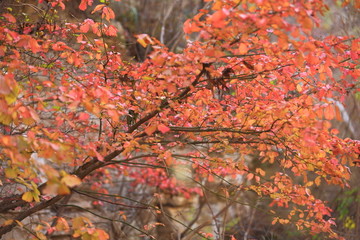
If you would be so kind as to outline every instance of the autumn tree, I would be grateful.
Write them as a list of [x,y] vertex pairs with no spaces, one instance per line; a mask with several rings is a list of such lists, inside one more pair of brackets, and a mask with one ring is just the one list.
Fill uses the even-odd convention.
[[[140,186],[151,186],[153,196],[165,193],[190,197],[194,195],[201,196],[214,190],[207,187],[206,182],[223,182],[218,198],[233,204],[241,204],[241,193],[257,193],[259,198],[269,200],[272,210],[265,210],[273,219],[273,224],[293,224],[299,231],[325,235],[332,238],[342,238],[333,230],[334,220],[331,216],[331,209],[311,192],[311,187],[331,184],[346,187],[351,174],[348,167],[357,162],[360,154],[359,144],[356,140],[338,138],[329,121],[342,118],[339,109],[333,104],[334,100],[341,101],[349,94],[358,91],[360,40],[352,36],[329,36],[320,41],[312,38],[311,31],[327,8],[324,1],[206,0],[205,8],[184,23],[183,29],[188,41],[181,54],[172,52],[160,41],[140,32],[135,36],[141,47],[150,49],[147,58],[141,62],[126,60],[113,44],[118,32],[112,21],[115,17],[109,1],[80,0],[79,10],[92,12],[94,18],[65,22],[58,18],[68,3],[62,0],[40,0],[32,5],[36,9],[29,18],[10,7],[3,9],[0,20],[0,62],[1,182],[2,186],[0,210],[2,219],[0,236],[12,231],[16,226],[25,227],[21,221],[45,209],[58,209],[51,212],[53,223],[40,222],[27,231],[37,239],[46,239],[55,231],[69,231],[73,237],[85,239],[108,239],[109,235],[102,229],[94,227],[89,219],[81,216],[74,217],[61,210],[74,193],[87,195],[100,204],[105,202],[135,208],[147,209],[155,214],[165,214],[159,206],[132,201],[128,206],[127,195],[110,200],[105,184],[116,184],[116,179],[122,177],[128,179],[135,190]],[[141,235],[151,236],[151,226],[157,227],[156,223],[145,223],[142,227],[128,221],[123,211],[119,221],[134,228]],[[184,239],[194,233],[211,240],[213,234],[192,222],[180,236]],[[279,214],[283,209],[288,209],[288,215]],[[85,191],[83,186],[88,186],[92,191]]]

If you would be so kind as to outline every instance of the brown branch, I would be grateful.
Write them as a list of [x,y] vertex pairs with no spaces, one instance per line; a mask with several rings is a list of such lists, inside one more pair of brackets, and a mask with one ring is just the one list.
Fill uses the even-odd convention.
[[269,129],[258,131],[255,130],[251,131],[244,131],[238,130],[231,128],[210,128],[192,127],[179,127],[173,126],[175,127],[170,127],[171,131],[188,132],[228,132],[244,134],[259,134],[267,132],[271,132],[272,130],[273,124]]
[[[221,143],[225,142],[226,139],[228,145],[229,144],[255,144],[262,143],[271,145],[275,145],[278,143],[277,142],[271,139],[267,139],[249,140],[244,140],[233,138],[224,138],[224,140],[207,140],[191,141],[183,140],[185,141],[179,140],[177,140],[177,142],[185,144],[193,145],[204,144],[214,144]],[[162,141],[157,141],[149,143],[143,142],[141,143],[144,144],[149,144],[164,143],[162,144],[171,143],[175,141],[160,140]]]
[[199,204],[197,212],[195,216],[188,225],[188,229],[187,227],[180,235],[180,238],[182,239],[190,232],[188,231],[192,229],[191,228],[197,221],[198,223],[198,220],[202,212],[202,210],[205,204],[205,201],[200,201],[200,206]]
[[21,195],[17,194],[10,197],[2,198],[0,204],[0,213],[4,213],[8,211],[9,210],[14,209],[20,205],[18,204],[22,204],[25,202],[21,199]]
[[58,195],[49,200],[41,202],[41,203],[29,209],[18,214],[13,220],[16,220],[11,223],[11,224],[0,227],[0,237],[1,237],[8,232],[10,232],[17,224],[18,223],[15,221],[22,221],[22,220],[31,215],[41,210],[53,205],[57,202],[61,200],[65,195]]

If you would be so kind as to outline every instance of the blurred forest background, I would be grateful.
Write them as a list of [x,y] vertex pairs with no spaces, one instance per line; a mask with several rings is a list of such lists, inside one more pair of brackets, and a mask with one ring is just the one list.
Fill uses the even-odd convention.
[[[294,229],[286,225],[271,225],[272,218],[264,213],[268,203],[254,195],[248,194],[243,196],[243,204],[237,204],[227,203],[216,194],[221,188],[221,182],[203,183],[209,191],[201,198],[186,198],[165,193],[160,197],[160,201],[154,199],[152,188],[145,186],[138,186],[135,190],[130,188],[126,177],[119,177],[116,182],[107,182],[105,177],[100,175],[93,177],[102,187],[106,187],[111,194],[119,196],[126,196],[129,206],[138,201],[149,205],[156,205],[165,210],[169,215],[157,217],[153,222],[164,223],[167,227],[156,227],[155,234],[159,240],[177,239],[175,235],[188,239],[199,239],[188,232],[184,225],[200,229],[205,229],[212,225],[217,226],[217,232],[219,239],[229,239],[230,234],[239,239],[317,239],[314,237],[301,235]],[[199,9],[206,7],[206,3],[201,0],[123,0],[119,2],[113,2],[111,6],[116,15],[116,19],[112,23],[119,31],[117,38],[107,40],[123,53],[127,61],[143,61],[150,50],[142,48],[136,41],[134,34],[146,33],[158,39],[173,52],[180,52],[187,45],[182,28],[183,22],[197,13]],[[337,220],[337,232],[350,240],[360,239],[360,168],[352,168],[353,176],[349,188],[342,189],[337,187],[321,185],[320,187],[313,186],[313,191],[319,198],[327,200],[330,207],[334,210],[333,215]],[[323,17],[323,21],[318,28],[314,30],[313,36],[320,40],[329,35],[349,35],[360,36],[360,13],[350,4],[343,8],[339,7],[343,1],[329,1],[330,11]],[[83,194],[78,194],[69,201],[83,209],[87,209],[107,218],[114,218],[121,210],[129,222],[138,227],[142,227],[150,219],[155,217],[141,208],[125,208],[121,206],[99,201]],[[345,104],[336,103],[342,114],[343,121],[333,122],[333,127],[340,131],[339,135],[344,138],[360,139],[360,96],[354,95],[346,99]],[[36,21],[37,9],[42,7],[31,0],[22,1],[2,0],[0,4],[0,9],[10,7],[17,11],[24,24],[28,21]],[[86,214],[96,223],[111,234],[110,239],[140,239],[137,237],[132,238],[133,228],[114,221],[110,226],[104,219],[84,211],[82,215]],[[81,0],[72,0],[67,2],[66,12],[59,12],[58,21],[68,20],[77,22],[86,18],[95,18],[91,13],[91,8],[84,12],[77,9]],[[71,235],[60,235],[48,236],[54,239],[71,239]],[[227,211],[231,206],[231,212],[227,217],[221,214],[221,218],[214,213]],[[13,237],[22,240],[20,231],[14,235],[8,235],[9,239]],[[249,203],[256,203],[256,208],[248,208]],[[74,215],[80,209],[74,209]],[[46,211],[40,214],[47,215]],[[29,221],[38,221],[33,219]]]

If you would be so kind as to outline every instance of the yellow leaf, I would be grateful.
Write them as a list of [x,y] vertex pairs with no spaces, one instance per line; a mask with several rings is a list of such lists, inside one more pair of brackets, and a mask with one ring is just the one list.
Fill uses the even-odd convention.
[[7,103],[7,104],[11,105],[12,104],[17,100],[17,95],[13,92],[9,93],[11,94],[5,95],[5,99]]
[[308,187],[312,186],[314,183],[313,181],[310,181],[306,183],[305,186]]
[[0,123],[4,124],[5,125],[10,125],[11,122],[12,124],[12,120],[11,115],[6,114],[2,113],[0,113]]
[[32,192],[32,195],[34,199],[36,202],[40,202],[39,194],[38,194],[34,192]]
[[74,175],[67,175],[65,176],[61,179],[62,184],[63,183],[67,185],[66,186],[70,187],[74,187],[80,185],[81,183],[81,179]]
[[33,182],[31,182],[31,184],[33,191],[36,195],[40,195],[40,193],[38,189],[36,184]]
[[137,39],[137,42],[142,46],[145,48],[147,45],[147,43],[143,40],[145,39],[139,39],[141,38]]
[[36,232],[36,235],[38,239],[42,240],[46,240],[47,238],[44,234],[40,232]]
[[27,202],[32,202],[33,200],[33,196],[32,192],[28,191],[29,192],[25,192],[22,197],[22,201],[23,200]]
[[145,48],[146,47],[148,46],[146,45],[153,44],[154,44],[154,41],[146,34],[138,34],[140,35],[135,35],[136,39],[137,37],[137,42]]
[[11,168],[7,168],[6,170],[5,168],[5,176],[8,178],[16,178],[17,176],[17,172],[16,170]]
[[77,217],[73,219],[72,222],[72,228],[74,229],[78,229],[85,226],[85,222],[83,217]]
[[317,186],[319,186],[321,183],[321,177],[319,176],[317,177],[316,177],[314,181]]
[[23,227],[23,225],[20,221],[16,220],[14,221],[19,225],[17,226]]
[[60,217],[57,219],[57,223],[55,227],[57,231],[67,231],[69,230],[69,226],[67,222],[64,218]]

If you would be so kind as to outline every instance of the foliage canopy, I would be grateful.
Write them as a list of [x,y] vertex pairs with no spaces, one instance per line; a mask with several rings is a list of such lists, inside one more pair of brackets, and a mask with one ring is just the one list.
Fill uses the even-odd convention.
[[[334,238],[340,238],[332,229],[331,211],[322,200],[315,197],[310,188],[324,183],[345,186],[350,177],[349,167],[359,158],[359,143],[355,140],[338,138],[329,121],[333,119],[341,120],[341,113],[333,103],[344,100],[347,95],[358,91],[360,40],[351,36],[329,36],[321,40],[311,37],[311,30],[319,24],[319,17],[328,9],[323,1],[217,0],[211,1],[195,16],[183,23],[188,42],[181,53],[170,52],[161,42],[145,34],[136,35],[138,43],[151,51],[144,62],[128,61],[110,45],[109,39],[117,37],[117,30],[112,24],[115,14],[106,0],[93,7],[93,0],[81,0],[79,8],[84,11],[88,8],[101,20],[87,19],[83,21],[62,23],[50,17],[66,7],[66,1],[60,0],[37,1],[46,7],[36,22],[19,21],[18,16],[9,9],[0,16],[0,120],[2,132],[0,140],[1,176],[3,186],[17,186],[16,191],[9,191],[8,196],[1,199],[0,211],[6,219],[0,227],[0,236],[10,231],[27,217],[58,203],[88,182],[92,184],[92,190],[107,193],[100,185],[114,181],[115,176],[128,176],[134,186],[143,185],[153,186],[156,191],[189,196],[204,193],[203,181],[223,181],[225,185],[223,199],[237,201],[237,193],[251,191],[264,198],[271,199],[273,223],[294,224],[300,230],[314,234],[325,233]],[[108,239],[108,234],[101,229],[93,228],[88,219],[59,217],[55,226],[33,229],[37,238],[46,238],[43,232],[64,231],[71,225],[74,237]],[[284,219],[275,210],[290,208],[290,213]],[[176,166],[183,166],[184,172],[177,173]],[[147,233],[145,228],[139,234]]]

